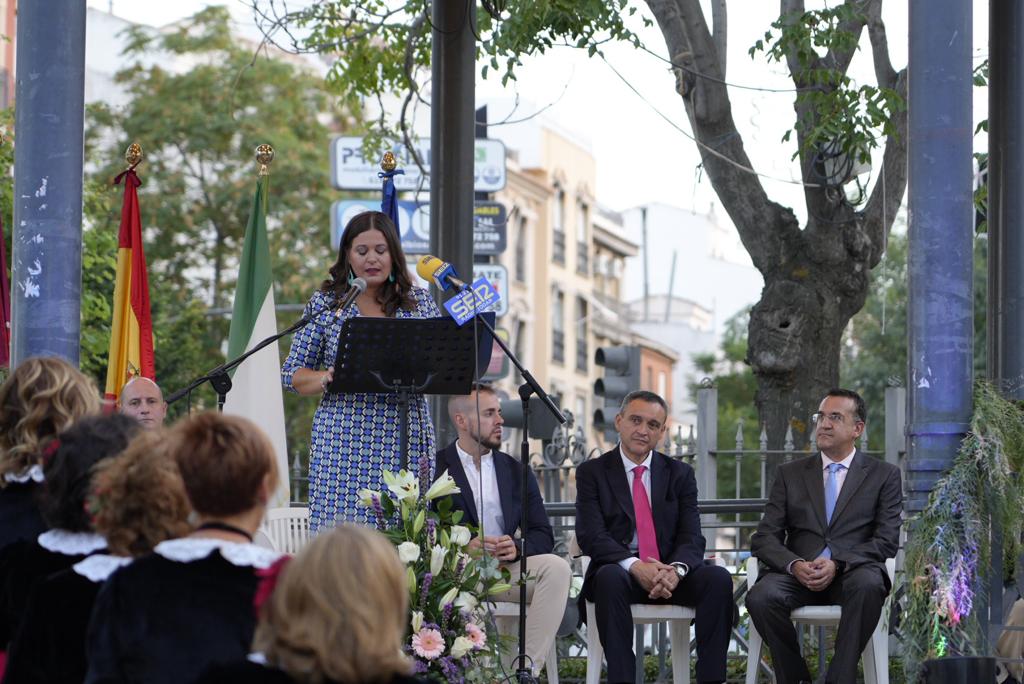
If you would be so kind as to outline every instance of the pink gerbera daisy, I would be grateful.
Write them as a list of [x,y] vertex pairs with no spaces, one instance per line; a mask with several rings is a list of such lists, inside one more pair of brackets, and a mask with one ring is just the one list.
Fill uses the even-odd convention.
[[428,660],[432,660],[440,656],[444,651],[445,646],[443,638],[440,632],[435,629],[422,629],[412,636],[412,644],[414,652],[418,656]]
[[465,629],[467,636],[474,645],[475,649],[483,648],[486,643],[486,635],[483,629],[474,623],[469,622],[465,625]]

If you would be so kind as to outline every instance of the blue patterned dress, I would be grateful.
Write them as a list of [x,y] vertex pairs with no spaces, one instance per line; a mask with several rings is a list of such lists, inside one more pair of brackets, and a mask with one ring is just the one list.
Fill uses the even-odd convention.
[[[383,490],[382,468],[398,472],[400,466],[397,394],[340,394],[325,392],[313,417],[309,466],[309,507],[311,531],[331,527],[338,522],[344,521],[374,524],[373,512],[358,505],[358,492],[364,488]],[[336,317],[331,309],[317,316],[294,335],[289,354],[282,367],[282,381],[285,388],[294,392],[292,381],[294,373],[301,368],[321,370],[331,366],[336,356],[339,331],[344,320],[361,314],[353,303]],[[416,396],[409,404],[409,467],[414,470],[421,456],[432,462],[434,452],[434,431],[424,396]],[[414,287],[411,292],[415,305],[413,310],[397,309],[396,318],[426,318],[439,316],[439,310],[425,289]],[[324,309],[333,302],[333,296],[316,291],[306,306],[304,315]]]

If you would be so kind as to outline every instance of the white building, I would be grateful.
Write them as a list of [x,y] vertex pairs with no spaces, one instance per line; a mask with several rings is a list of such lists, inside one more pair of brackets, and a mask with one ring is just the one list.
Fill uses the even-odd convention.
[[650,301],[646,307],[642,306],[643,296],[667,295],[691,302],[711,313],[711,326],[717,339],[723,332],[725,321],[759,299],[763,283],[762,275],[754,268],[733,227],[714,213],[702,214],[664,204],[655,203],[622,211],[624,228],[629,239],[640,245],[640,254],[626,262],[623,299],[628,302],[642,301],[638,310],[642,321],[644,310],[652,320],[664,319],[664,298],[658,307]]

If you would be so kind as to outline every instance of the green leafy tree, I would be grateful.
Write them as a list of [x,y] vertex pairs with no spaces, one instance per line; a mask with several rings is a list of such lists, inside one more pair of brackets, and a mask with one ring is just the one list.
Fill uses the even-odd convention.
[[[124,168],[120,155],[130,142],[138,142],[144,149],[139,193],[151,292],[158,380],[170,392],[224,361],[223,350],[243,238],[256,182],[255,146],[269,142],[277,153],[271,169],[268,226],[278,304],[304,304],[334,259],[329,242],[329,209],[335,195],[329,184],[328,143],[351,117],[325,88],[323,78],[304,61],[276,51],[260,50],[234,36],[226,9],[211,6],[161,34],[144,27],[130,27],[125,55],[129,65],[115,76],[130,100],[123,108],[91,107],[88,113],[87,157],[95,171],[89,175],[86,198],[88,264],[85,279],[87,324],[83,332],[84,366],[103,383],[110,328],[109,302],[112,295],[122,188],[110,185],[110,179]],[[306,454],[310,420],[316,401],[288,395],[285,403],[291,454]],[[193,396],[192,407],[211,408],[216,399],[207,385]],[[172,408],[172,415],[186,411],[185,400]]]
[[[841,338],[847,322],[865,303],[872,269],[878,264],[906,184],[906,69],[896,70],[890,60],[881,0],[848,0],[823,9],[807,9],[803,0],[781,0],[779,18],[751,50],[785,66],[797,91],[792,131],[809,220],[802,227],[793,210],[770,199],[744,148],[744,136],[733,117],[726,76],[727,0],[668,0],[547,0],[483,0],[474,27],[485,77],[496,72],[505,80],[513,78],[523,56],[541,55],[554,46],[569,45],[601,57],[604,43],[622,39],[640,47],[631,16],[660,28],[676,78],[676,87],[701,154],[703,167],[766,285],[750,316],[748,360],[757,382],[756,403],[772,447],[779,449],[791,424],[797,445],[807,444],[807,419],[821,394],[838,381]],[[386,93],[406,93],[406,104],[419,96],[419,84],[429,73],[431,27],[426,0],[325,0],[291,14],[275,15],[257,10],[268,36],[293,36],[287,47],[333,55],[329,83],[352,104]],[[851,160],[864,159],[878,145],[884,145],[882,168],[874,187],[851,200],[844,191]],[[873,56],[875,84],[861,87],[846,76],[853,57],[863,41]],[[403,106],[399,120],[381,120],[377,133],[391,138],[405,135]]]

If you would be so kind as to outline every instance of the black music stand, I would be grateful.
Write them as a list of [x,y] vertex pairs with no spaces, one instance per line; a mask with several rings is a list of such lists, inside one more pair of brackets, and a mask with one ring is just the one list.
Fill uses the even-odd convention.
[[[451,318],[445,317],[427,319],[355,317],[345,320],[340,330],[332,380],[327,389],[335,393],[393,393],[398,395],[401,467],[406,470],[408,463],[408,421],[409,403],[413,394],[469,394],[478,368],[483,375],[489,363],[494,338],[488,328],[469,325],[459,327]],[[495,313],[482,313],[493,325]]]

